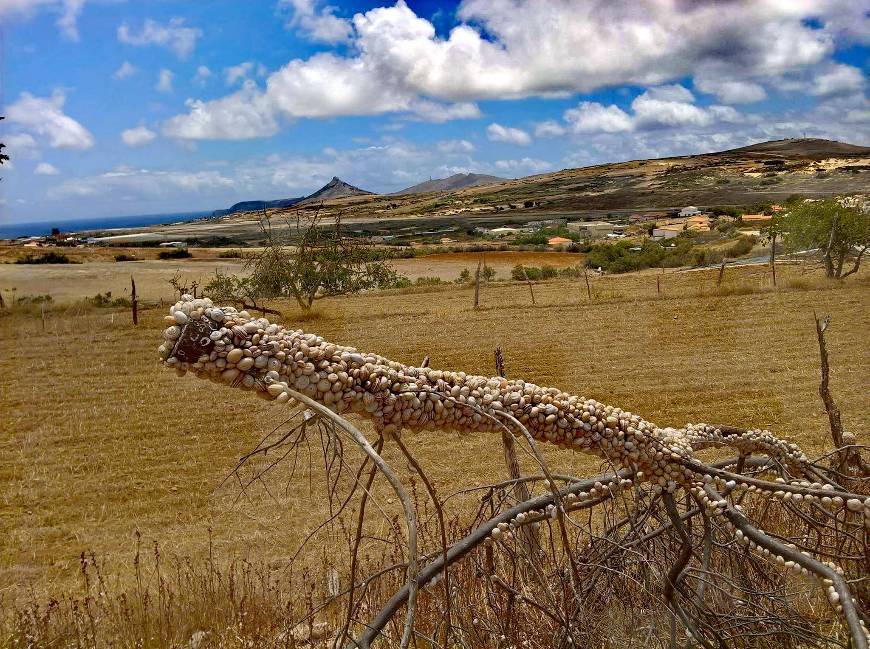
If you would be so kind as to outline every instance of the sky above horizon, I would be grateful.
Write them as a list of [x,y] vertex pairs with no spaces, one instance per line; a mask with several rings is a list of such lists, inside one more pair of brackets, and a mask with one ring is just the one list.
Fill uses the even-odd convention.
[[280,0],[185,2],[170,0],[0,0],[3,54],[1,139],[12,161],[0,167],[0,223],[219,209],[240,201],[308,195],[335,176],[370,191],[392,192],[428,179],[470,172],[516,177],[603,162],[706,152],[788,137],[821,137],[870,146],[870,0],[564,0],[362,1]]

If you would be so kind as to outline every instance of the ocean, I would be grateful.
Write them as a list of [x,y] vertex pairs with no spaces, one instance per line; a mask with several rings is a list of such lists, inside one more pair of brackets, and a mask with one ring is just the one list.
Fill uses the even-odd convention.
[[195,212],[160,214],[118,216],[37,222],[11,223],[0,222],[0,239],[11,239],[23,236],[38,236],[49,235],[54,227],[59,228],[63,233],[125,228],[132,228],[173,223],[180,221],[185,221],[212,216],[212,211],[206,212]]

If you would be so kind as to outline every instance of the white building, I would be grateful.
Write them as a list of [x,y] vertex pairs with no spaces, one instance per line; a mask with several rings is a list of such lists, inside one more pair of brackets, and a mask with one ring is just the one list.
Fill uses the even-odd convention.
[[688,206],[683,208],[679,213],[679,217],[689,217],[697,215],[702,212],[695,206]]

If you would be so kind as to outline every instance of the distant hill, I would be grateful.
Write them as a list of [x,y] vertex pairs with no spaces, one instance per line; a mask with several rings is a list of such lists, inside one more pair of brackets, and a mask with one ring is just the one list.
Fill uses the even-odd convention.
[[233,205],[229,209],[215,210],[212,214],[213,217],[221,217],[236,213],[256,211],[264,209],[276,209],[289,207],[304,200],[304,196],[295,198],[280,199],[268,201],[261,201],[257,200],[240,202]]
[[212,217],[220,217],[243,212],[256,212],[265,209],[277,209],[290,207],[304,201],[322,201],[357,195],[371,195],[372,193],[348,184],[337,177],[333,177],[331,181],[315,192],[307,196],[267,201],[260,201],[256,200],[239,202],[227,209],[213,211]]
[[508,179],[489,175],[469,173],[458,173],[446,178],[440,179],[431,179],[395,193],[396,194],[419,194],[431,192],[446,191],[452,191],[472,187],[484,186],[498,183],[506,181]]
[[353,196],[371,195],[374,193],[359,188],[349,184],[334,176],[329,182],[320,189],[303,199],[307,202],[314,201],[322,201]]
[[760,154],[775,155],[792,158],[807,158],[820,159],[830,157],[855,156],[870,155],[870,148],[836,141],[814,138],[791,138],[787,139],[762,142],[743,147],[720,152],[721,154],[738,153]]

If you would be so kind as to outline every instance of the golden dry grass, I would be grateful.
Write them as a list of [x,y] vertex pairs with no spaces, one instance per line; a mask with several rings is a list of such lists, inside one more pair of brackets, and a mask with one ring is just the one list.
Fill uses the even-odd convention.
[[[39,320],[24,311],[0,317],[0,396],[0,596],[62,591],[78,578],[78,554],[91,549],[106,560],[106,575],[129,574],[136,529],[146,545],[158,540],[165,554],[200,557],[207,551],[209,527],[222,555],[257,558],[278,569],[286,565],[304,534],[325,516],[324,488],[305,469],[287,485],[278,483],[274,500],[262,488],[236,503],[237,484],[219,485],[239,457],[284,417],[284,411],[242,392],[164,371],[155,360],[163,312],[147,310],[138,329],[131,326],[126,313],[59,309],[49,312],[44,333]],[[703,421],[768,427],[816,452],[828,445],[827,422],[817,393],[818,365],[812,310],[833,316],[829,337],[833,391],[848,427],[866,441],[870,415],[866,378],[870,360],[870,285],[865,277],[829,284],[799,267],[781,268],[781,289],[771,291],[764,268],[728,269],[722,289],[715,288],[716,271],[664,274],[659,298],[654,272],[592,280],[598,299],[589,304],[583,279],[536,285],[537,306],[532,308],[525,284],[499,283],[484,288],[481,310],[471,309],[471,289],[383,293],[322,301],[314,315],[304,318],[288,303],[285,319],[332,339],[412,364],[429,355],[434,366],[491,374],[494,346],[504,349],[508,374],[625,407],[663,425]],[[498,438],[420,433],[409,438],[409,444],[442,493],[495,480],[504,475]],[[585,456],[549,451],[549,461],[562,472],[589,472],[596,465]],[[390,448],[384,455],[407,476],[407,467]],[[322,539],[310,553],[330,555],[330,539]]]
[[[173,300],[173,289],[167,281],[178,272],[185,281],[198,281],[203,287],[217,271],[235,274],[244,272],[243,261],[239,259],[218,258],[219,249],[192,248],[193,259],[179,260],[157,260],[158,248],[120,248],[52,249],[84,263],[53,265],[28,265],[11,263],[25,254],[42,255],[48,249],[29,249],[18,246],[0,246],[0,259],[9,263],[0,263],[0,290],[7,301],[19,296],[50,293],[56,301],[69,302],[109,291],[116,297],[129,297],[131,275],[135,278],[140,299],[150,301]],[[496,270],[498,279],[508,279],[512,268],[517,264],[536,266],[547,264],[560,268],[577,265],[583,261],[584,255],[559,252],[513,252],[495,251],[482,255],[478,253],[459,253],[437,254],[411,259],[398,259],[391,262],[396,271],[414,280],[421,276],[438,277],[444,281],[454,281],[465,267],[473,273],[480,258]],[[121,253],[135,255],[140,261],[115,262],[112,255]]]

